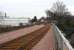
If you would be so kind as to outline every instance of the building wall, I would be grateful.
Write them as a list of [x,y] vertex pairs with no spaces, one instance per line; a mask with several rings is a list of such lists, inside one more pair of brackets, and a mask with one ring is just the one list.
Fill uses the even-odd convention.
[[27,22],[28,24],[30,19],[28,18],[4,18],[6,19],[1,19],[0,22],[1,25],[8,25],[15,26],[19,26],[20,23],[23,23],[24,26]]

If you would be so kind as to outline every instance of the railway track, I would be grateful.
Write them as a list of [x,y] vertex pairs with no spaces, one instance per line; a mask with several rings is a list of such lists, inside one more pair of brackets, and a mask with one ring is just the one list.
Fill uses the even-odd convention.
[[31,33],[26,35],[13,40],[2,44],[0,44],[0,50],[31,50],[32,46],[33,48],[35,44],[36,45],[44,36],[48,31],[50,26],[49,25],[45,25],[45,26],[33,32],[31,32]]

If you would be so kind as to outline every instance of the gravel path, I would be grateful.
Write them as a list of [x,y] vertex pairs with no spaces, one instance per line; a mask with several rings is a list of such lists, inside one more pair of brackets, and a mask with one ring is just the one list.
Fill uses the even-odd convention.
[[[0,42],[1,46],[0,44],[0,50],[55,50],[55,41],[54,34],[52,29],[53,28],[49,26],[51,25],[45,25],[47,26],[41,25],[35,25],[35,26],[22,29],[10,32],[5,33],[0,35]],[[8,43],[8,41],[9,41],[9,42]],[[5,44],[5,42],[6,42],[6,43]],[[3,44],[2,45],[2,43],[3,43]]]
[[55,43],[54,34],[52,30],[52,26],[51,28],[48,32],[44,37],[44,39],[43,37],[41,41],[40,39],[40,42],[30,50],[55,50]]
[[44,26],[45,25],[39,25],[41,26],[36,25],[34,26],[22,29],[16,30],[17,31],[8,32],[1,34],[0,35],[0,44],[4,43],[8,41],[11,41],[12,40],[20,37],[32,32]]

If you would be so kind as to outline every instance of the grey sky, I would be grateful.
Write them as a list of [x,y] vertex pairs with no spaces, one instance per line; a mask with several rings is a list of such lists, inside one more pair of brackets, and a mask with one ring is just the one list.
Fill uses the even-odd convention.
[[[32,17],[36,15],[36,17],[37,15],[39,19],[41,16],[46,16],[45,11],[45,10],[50,9],[50,8],[55,1],[56,3],[56,0],[0,0],[0,11],[2,11],[7,12],[8,16],[17,17],[24,17],[22,16],[26,17],[24,16],[28,17]],[[67,4],[66,5],[70,12],[71,11],[73,15],[74,13],[74,5],[73,7],[74,3],[74,0],[61,0],[65,3],[63,4]]]

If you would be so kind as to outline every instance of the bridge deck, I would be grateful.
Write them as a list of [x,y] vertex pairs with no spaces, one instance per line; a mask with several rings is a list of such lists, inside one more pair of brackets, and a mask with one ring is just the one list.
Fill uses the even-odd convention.
[[55,46],[54,37],[52,29],[49,25],[44,25],[46,26],[42,25],[37,25],[32,27],[21,29],[16,31],[8,32],[4,34],[3,33],[1,37],[0,35],[0,40],[1,38],[0,43],[0,50],[55,50]]
[[17,30],[15,31],[3,33],[0,34],[0,44],[4,43],[8,41],[10,41],[17,38],[25,35],[30,33],[31,32],[32,32],[44,26],[45,25],[39,25],[41,26],[36,25],[34,26],[22,29]]
[[51,29],[49,29],[46,35],[40,40],[38,44],[37,44],[31,49],[34,50],[55,50],[56,49],[55,46],[55,40],[54,35],[52,30],[52,26]]

